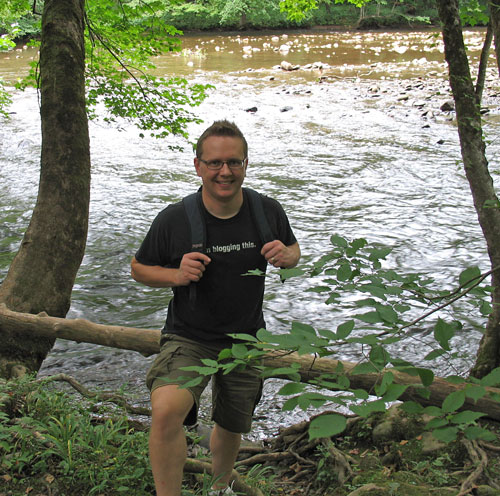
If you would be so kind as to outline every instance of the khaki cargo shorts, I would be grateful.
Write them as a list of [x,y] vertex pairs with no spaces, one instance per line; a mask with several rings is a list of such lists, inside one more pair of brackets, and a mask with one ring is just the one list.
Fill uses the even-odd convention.
[[[212,376],[203,376],[203,380],[199,384],[188,387],[194,399],[194,405],[184,421],[184,425],[194,425],[197,421],[199,402],[202,393],[212,377],[212,420],[228,431],[236,433],[250,432],[253,412],[261,397],[263,383],[258,369],[251,367],[247,367],[243,370],[234,370],[225,375],[220,371]],[[161,349],[147,374],[146,383],[151,393],[159,387],[174,383],[186,383],[186,378],[193,379],[199,376],[198,372],[181,370],[181,367],[192,366],[203,366],[201,359],[209,358],[216,361],[220,351],[229,346],[220,346],[203,344],[177,335],[169,334],[162,336]]]

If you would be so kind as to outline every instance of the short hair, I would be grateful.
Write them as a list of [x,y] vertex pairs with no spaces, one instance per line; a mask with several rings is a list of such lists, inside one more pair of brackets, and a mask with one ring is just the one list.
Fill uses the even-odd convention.
[[219,136],[236,137],[242,140],[245,158],[248,156],[248,144],[242,132],[235,123],[225,120],[215,121],[215,122],[205,130],[199,138],[196,145],[196,157],[200,159],[203,151],[203,144],[206,139],[212,136]]

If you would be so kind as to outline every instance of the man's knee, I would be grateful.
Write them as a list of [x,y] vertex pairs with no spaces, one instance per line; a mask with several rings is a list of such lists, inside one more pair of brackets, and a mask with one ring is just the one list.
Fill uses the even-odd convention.
[[182,428],[184,420],[190,411],[194,404],[194,400],[190,391],[186,389],[181,389],[176,385],[160,386],[151,393],[152,418],[153,426],[165,430],[177,429]]

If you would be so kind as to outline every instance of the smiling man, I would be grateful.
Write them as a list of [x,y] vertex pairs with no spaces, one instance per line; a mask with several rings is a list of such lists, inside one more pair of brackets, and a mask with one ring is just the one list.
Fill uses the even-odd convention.
[[[205,358],[216,360],[220,351],[232,345],[231,333],[245,333],[253,335],[265,325],[262,309],[264,290],[264,277],[243,277],[248,271],[258,269],[264,273],[268,264],[284,268],[295,267],[300,257],[300,249],[284,211],[277,201],[242,188],[248,165],[248,147],[246,139],[236,125],[227,121],[215,121],[198,139],[194,161],[195,169],[202,182],[202,187],[195,200],[201,215],[205,241],[203,249],[193,249],[191,226],[193,222],[183,201],[170,205],[158,214],[132,262],[132,278],[150,287],[172,287],[174,293],[168,307],[166,323],[162,332],[160,352],[147,375],[147,383],[151,392],[152,422],[150,434],[150,459],[158,496],[180,496],[183,470],[186,457],[186,442],[183,425],[192,425],[196,422],[200,396],[211,377],[204,377],[200,384],[181,389],[178,384],[198,374],[180,369],[187,366],[199,366]],[[262,381],[257,370],[249,368],[225,374],[217,373],[212,377],[212,418],[215,423],[210,442],[214,480],[213,494],[233,494],[229,486],[232,469],[238,453],[242,433],[250,432],[253,412],[262,392]],[[263,240],[258,215],[263,215],[273,237],[270,241]],[[254,207],[256,194],[259,207]]]

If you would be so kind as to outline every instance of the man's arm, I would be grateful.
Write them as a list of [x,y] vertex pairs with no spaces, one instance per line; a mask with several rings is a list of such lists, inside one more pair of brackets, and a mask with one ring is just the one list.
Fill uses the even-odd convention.
[[152,266],[143,264],[137,261],[134,256],[131,262],[131,274],[133,279],[145,285],[152,287],[167,287],[186,286],[193,282],[199,281],[203,275],[207,264],[210,263],[210,258],[202,253],[195,252],[191,252],[184,255],[181,261],[179,268],[168,268],[160,266]]
[[299,243],[297,242],[286,247],[280,240],[274,240],[264,245],[261,251],[261,253],[271,265],[281,268],[291,268],[296,266],[300,258],[301,253]]

